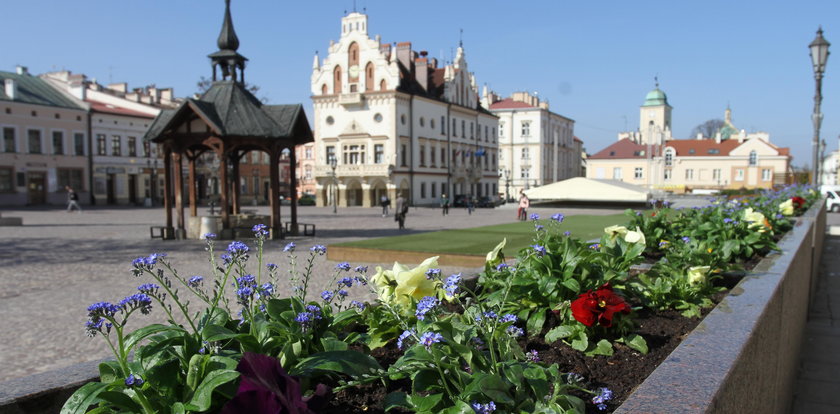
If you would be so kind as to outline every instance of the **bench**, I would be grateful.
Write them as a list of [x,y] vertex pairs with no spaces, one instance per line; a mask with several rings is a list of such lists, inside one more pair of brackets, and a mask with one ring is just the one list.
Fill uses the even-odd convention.
[[162,239],[166,239],[167,231],[168,226],[150,226],[150,237],[153,239],[157,238]]
[[[302,236],[315,236],[316,228],[316,224],[306,223],[297,223],[299,231],[302,227]],[[292,229],[292,222],[285,222],[285,232],[290,233]]]

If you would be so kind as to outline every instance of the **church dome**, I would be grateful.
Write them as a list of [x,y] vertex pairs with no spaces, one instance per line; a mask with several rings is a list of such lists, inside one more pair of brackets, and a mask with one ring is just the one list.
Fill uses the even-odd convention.
[[649,92],[646,96],[643,106],[655,106],[668,105],[667,98],[666,94],[661,90],[657,87],[656,89]]

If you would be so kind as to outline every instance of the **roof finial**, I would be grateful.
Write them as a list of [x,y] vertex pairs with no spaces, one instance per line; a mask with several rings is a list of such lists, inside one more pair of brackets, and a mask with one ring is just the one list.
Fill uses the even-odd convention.
[[356,0],[353,0],[353,12],[356,13],[357,11],[356,4]]
[[658,89],[659,89],[658,74],[656,74],[654,78],[655,82],[655,88]]
[[461,27],[460,31],[459,42],[459,47],[463,47],[463,30]]
[[239,41],[234,29],[230,11],[230,0],[225,0],[226,6],[224,19],[221,31],[217,41],[217,44],[220,50],[231,50],[236,51],[239,46]]

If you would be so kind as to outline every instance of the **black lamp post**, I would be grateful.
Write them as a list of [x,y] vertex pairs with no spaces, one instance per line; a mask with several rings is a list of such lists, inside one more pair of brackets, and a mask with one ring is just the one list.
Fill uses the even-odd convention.
[[510,199],[509,186],[510,188],[510,169],[505,169],[504,171],[505,183],[505,202],[508,202]]
[[813,67],[816,84],[816,92],[814,101],[814,111],[812,118],[814,129],[814,136],[812,141],[813,159],[813,176],[811,182],[812,186],[820,186],[820,160],[819,156],[820,136],[820,127],[823,116],[820,111],[820,107],[822,98],[821,91],[822,78],[824,73],[827,60],[829,53],[828,49],[830,45],[823,37],[823,32],[820,26],[817,32],[816,38],[811,42],[809,46]]
[[332,170],[333,186],[332,196],[333,206],[333,213],[337,215],[337,205],[338,187],[337,174],[336,176],[337,161],[335,157],[332,157],[329,162],[330,162],[330,166]]

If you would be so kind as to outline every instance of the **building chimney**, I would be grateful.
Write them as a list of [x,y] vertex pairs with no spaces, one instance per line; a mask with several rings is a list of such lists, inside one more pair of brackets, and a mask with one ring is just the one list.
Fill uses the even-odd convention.
[[28,68],[25,66],[18,65],[17,67],[16,65],[16,73],[19,75],[29,75]]
[[397,44],[396,56],[398,61],[410,72],[412,71],[411,64],[412,64],[411,59],[412,55],[411,46],[411,42],[402,42]]
[[5,94],[10,98],[8,99],[14,100],[16,99],[17,91],[17,84],[15,80],[13,79],[5,79]]

